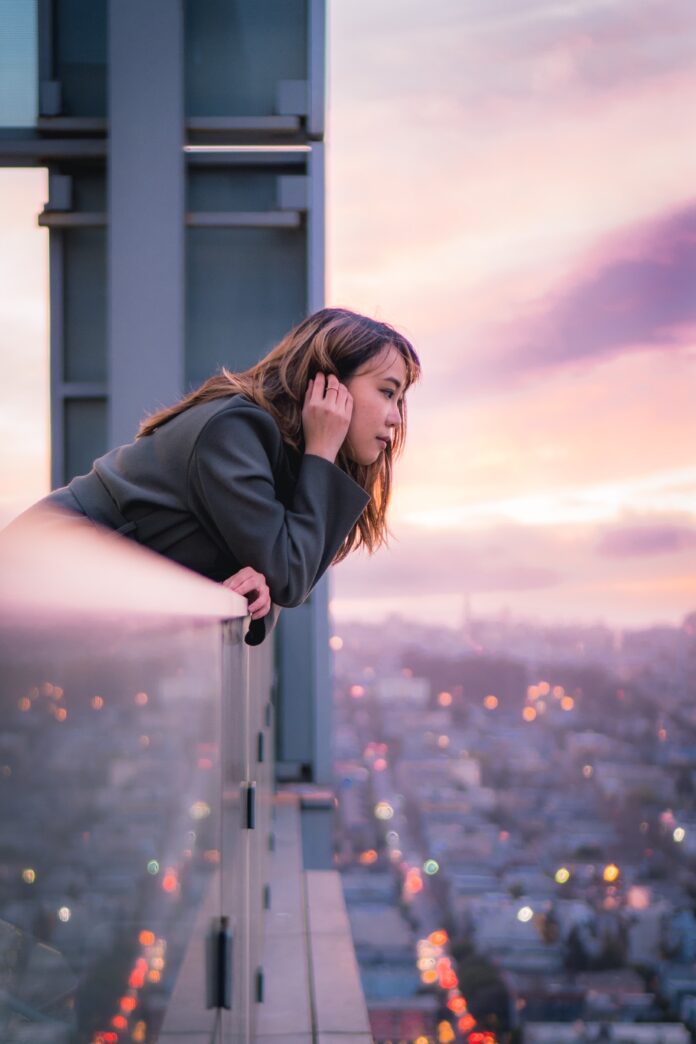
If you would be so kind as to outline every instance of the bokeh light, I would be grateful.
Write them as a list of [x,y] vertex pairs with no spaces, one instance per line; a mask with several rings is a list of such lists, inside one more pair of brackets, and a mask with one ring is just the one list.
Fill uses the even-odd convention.
[[200,820],[208,817],[211,813],[211,809],[208,803],[201,800],[192,803],[189,811],[192,818],[196,820]]

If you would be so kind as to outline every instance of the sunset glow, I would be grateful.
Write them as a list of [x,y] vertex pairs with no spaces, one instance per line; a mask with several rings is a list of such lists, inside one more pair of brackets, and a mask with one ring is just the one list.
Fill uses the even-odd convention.
[[467,595],[472,612],[498,612],[628,625],[678,620],[696,605],[696,471],[691,447],[696,443],[696,332],[694,227],[696,154],[688,124],[696,97],[696,76],[683,43],[696,30],[696,12],[686,0],[647,0],[638,19],[627,0],[590,4],[512,3],[460,5],[448,0],[427,7],[386,2],[333,7],[331,60],[332,106],[330,299],[383,315],[411,335],[423,357],[424,381],[410,393],[409,444],[397,471],[392,517],[395,540],[380,560],[352,559],[336,571],[333,610],[339,616],[395,611],[455,624]]

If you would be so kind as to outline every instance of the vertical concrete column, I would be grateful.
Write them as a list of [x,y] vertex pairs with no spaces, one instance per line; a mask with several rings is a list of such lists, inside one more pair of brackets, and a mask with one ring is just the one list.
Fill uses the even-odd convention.
[[183,36],[182,4],[175,0],[109,0],[109,115],[110,137],[108,179],[109,236],[108,241],[109,445],[114,446],[131,440],[144,414],[179,398],[184,386],[184,226],[185,206]]

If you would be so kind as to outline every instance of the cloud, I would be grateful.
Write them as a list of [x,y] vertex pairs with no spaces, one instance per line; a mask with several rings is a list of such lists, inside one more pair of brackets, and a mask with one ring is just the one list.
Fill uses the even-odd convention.
[[521,5],[513,0],[506,0],[496,5],[485,4],[490,21],[480,23],[482,29],[491,31],[497,46],[505,48],[509,63],[517,66],[518,88],[535,95],[550,89],[564,92],[560,100],[567,105],[569,94],[605,95],[625,86],[635,90],[638,83],[693,68],[694,51],[693,36],[696,26],[696,10],[690,0],[645,0],[639,5],[621,0],[583,0],[579,2],[540,2]]
[[492,527],[484,531],[452,531],[435,533],[404,525],[388,548],[369,558],[362,554],[354,556],[334,573],[341,597],[400,596],[416,597],[422,594],[461,594],[467,591],[525,591],[556,586],[564,580],[564,569],[547,563],[543,550],[547,536],[522,527]]
[[[414,526],[401,526],[389,548],[371,557],[361,554],[354,555],[333,572],[337,598],[370,600],[427,598],[471,595],[528,597],[531,604],[540,595],[557,598],[560,605],[572,599],[571,591],[598,591],[628,584],[640,585],[647,591],[663,582],[666,556],[671,556],[669,565],[676,575],[694,578],[690,588],[696,589],[696,514],[634,514],[623,523],[557,525],[549,527],[504,523],[477,530],[456,529],[434,532]],[[627,576],[624,560],[630,556],[634,561]],[[650,562],[651,556],[661,556],[661,562]]]
[[439,0],[426,6],[419,0],[382,0],[377,4],[357,0],[349,5],[333,4],[331,73],[340,81],[359,65],[362,75],[350,77],[351,94],[355,101],[395,98],[437,118],[438,100],[451,99],[465,109],[512,101],[542,99],[548,106],[563,107],[583,97],[594,103],[621,89],[693,68],[696,10],[691,0],[581,0],[473,0],[465,5],[459,0]]
[[597,545],[597,554],[615,557],[629,557],[674,554],[696,548],[696,526],[669,524],[653,524],[624,526],[607,530],[601,537]]
[[696,314],[696,202],[654,221],[627,229],[622,235],[609,237],[593,251],[591,257],[568,278],[564,288],[549,294],[525,317],[491,331],[491,348],[476,366],[484,380],[498,380],[524,373],[591,361],[614,355],[659,347],[676,348],[692,345]]

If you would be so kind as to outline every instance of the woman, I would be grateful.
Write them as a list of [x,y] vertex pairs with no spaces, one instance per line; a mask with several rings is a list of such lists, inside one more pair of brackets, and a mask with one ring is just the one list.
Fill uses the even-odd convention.
[[405,434],[405,391],[419,375],[420,365],[412,344],[390,326],[344,309],[324,308],[302,321],[260,362],[241,374],[222,370],[176,404],[152,415],[141,426],[135,441],[97,459],[90,472],[48,496],[24,515],[58,508],[87,517],[249,597],[251,623],[245,641],[258,645],[274,624],[272,605],[290,607],[302,603],[328,567],[362,545],[372,552],[385,541],[393,459],[402,448]]

